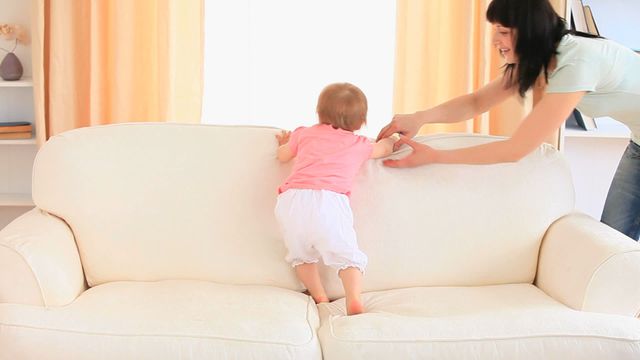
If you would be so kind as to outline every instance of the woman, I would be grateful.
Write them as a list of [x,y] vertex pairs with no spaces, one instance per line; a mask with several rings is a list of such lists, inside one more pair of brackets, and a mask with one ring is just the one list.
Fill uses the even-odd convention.
[[[410,167],[434,163],[486,164],[517,161],[535,149],[562,124],[576,107],[588,116],[610,116],[624,123],[631,129],[632,138],[620,162],[605,203],[602,221],[638,241],[640,227],[640,56],[615,42],[581,33],[571,33],[566,30],[564,20],[556,14],[548,0],[493,0],[485,15],[494,28],[493,43],[506,61],[505,70],[499,78],[473,93],[458,97],[430,109],[410,114],[399,114],[379,133],[379,139],[398,132],[404,135],[397,144],[408,144],[414,151],[403,159],[385,161],[385,165],[392,167]],[[437,150],[410,140],[424,123],[452,123],[469,119],[486,111],[517,92],[521,97],[538,82],[547,86],[544,95],[509,139],[457,150]]]

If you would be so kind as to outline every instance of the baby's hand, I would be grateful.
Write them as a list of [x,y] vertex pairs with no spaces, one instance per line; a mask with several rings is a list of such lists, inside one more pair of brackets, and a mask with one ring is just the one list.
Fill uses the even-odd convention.
[[285,144],[289,142],[291,132],[290,131],[282,130],[280,134],[277,134],[275,135],[278,141],[278,143],[280,146]]

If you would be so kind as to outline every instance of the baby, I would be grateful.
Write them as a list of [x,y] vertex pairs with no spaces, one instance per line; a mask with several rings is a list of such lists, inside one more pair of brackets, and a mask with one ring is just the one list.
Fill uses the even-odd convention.
[[347,315],[361,314],[364,310],[360,297],[362,275],[367,263],[367,256],[358,248],[349,197],[353,181],[360,168],[366,160],[385,157],[392,153],[394,144],[399,138],[396,133],[373,144],[365,137],[353,133],[366,123],[367,100],[363,92],[357,87],[348,83],[338,83],[325,86],[319,97],[316,109],[320,123],[310,127],[301,127],[292,132],[284,131],[276,135],[279,145],[277,156],[282,163],[296,158],[291,174],[278,189],[279,193],[275,210],[276,217],[280,225],[288,252],[286,259],[295,269],[297,275],[317,304],[329,301],[320,279],[317,263],[321,257],[326,265],[336,268],[345,290]]

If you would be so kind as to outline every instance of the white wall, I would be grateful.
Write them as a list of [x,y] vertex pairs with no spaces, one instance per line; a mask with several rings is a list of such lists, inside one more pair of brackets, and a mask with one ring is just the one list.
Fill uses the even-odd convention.
[[640,51],[640,0],[583,0],[583,4],[591,7],[595,22],[601,35],[605,37],[616,41],[635,50]]
[[202,122],[214,124],[249,124],[273,126],[289,129],[318,122],[315,112],[317,97],[324,86],[333,82],[350,82],[361,88],[367,96],[369,104],[368,126],[360,132],[373,137],[392,117],[393,74],[395,47],[395,1],[345,0],[304,1],[296,0],[205,0],[205,79]]
[[[0,23],[18,24],[27,29],[30,29],[31,19],[31,7],[32,1],[22,0],[0,0]],[[31,77],[32,72],[30,43],[27,45],[19,44],[15,52],[16,55],[20,60],[23,66],[25,77]],[[14,41],[8,41],[3,38],[0,38],[0,47],[11,50],[14,45]],[[7,53],[1,50],[0,50],[0,61]]]
[[600,220],[607,194],[620,159],[629,142],[629,138],[615,137],[589,137],[585,136],[579,137],[570,136],[565,138],[564,154],[571,169],[576,196],[576,209]]

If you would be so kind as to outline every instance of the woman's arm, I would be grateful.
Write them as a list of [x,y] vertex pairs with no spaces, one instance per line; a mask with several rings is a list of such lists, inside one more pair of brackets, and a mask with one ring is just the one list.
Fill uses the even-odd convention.
[[387,137],[396,132],[404,135],[408,137],[414,137],[422,125],[429,123],[454,123],[472,118],[477,115],[488,111],[490,108],[503,101],[515,93],[515,88],[505,88],[504,83],[504,78],[501,76],[473,93],[460,96],[432,108],[423,111],[419,111],[412,114],[397,114],[389,124],[382,129],[378,136],[378,140]]
[[410,167],[433,163],[487,164],[518,161],[536,148],[565,121],[586,92],[575,92],[571,93],[558,93],[546,94],[523,121],[512,137],[506,140],[466,148],[451,150],[436,150],[428,146],[403,138],[397,143],[404,143],[413,148],[412,153],[403,159],[397,160],[388,160],[383,163],[391,167]]

